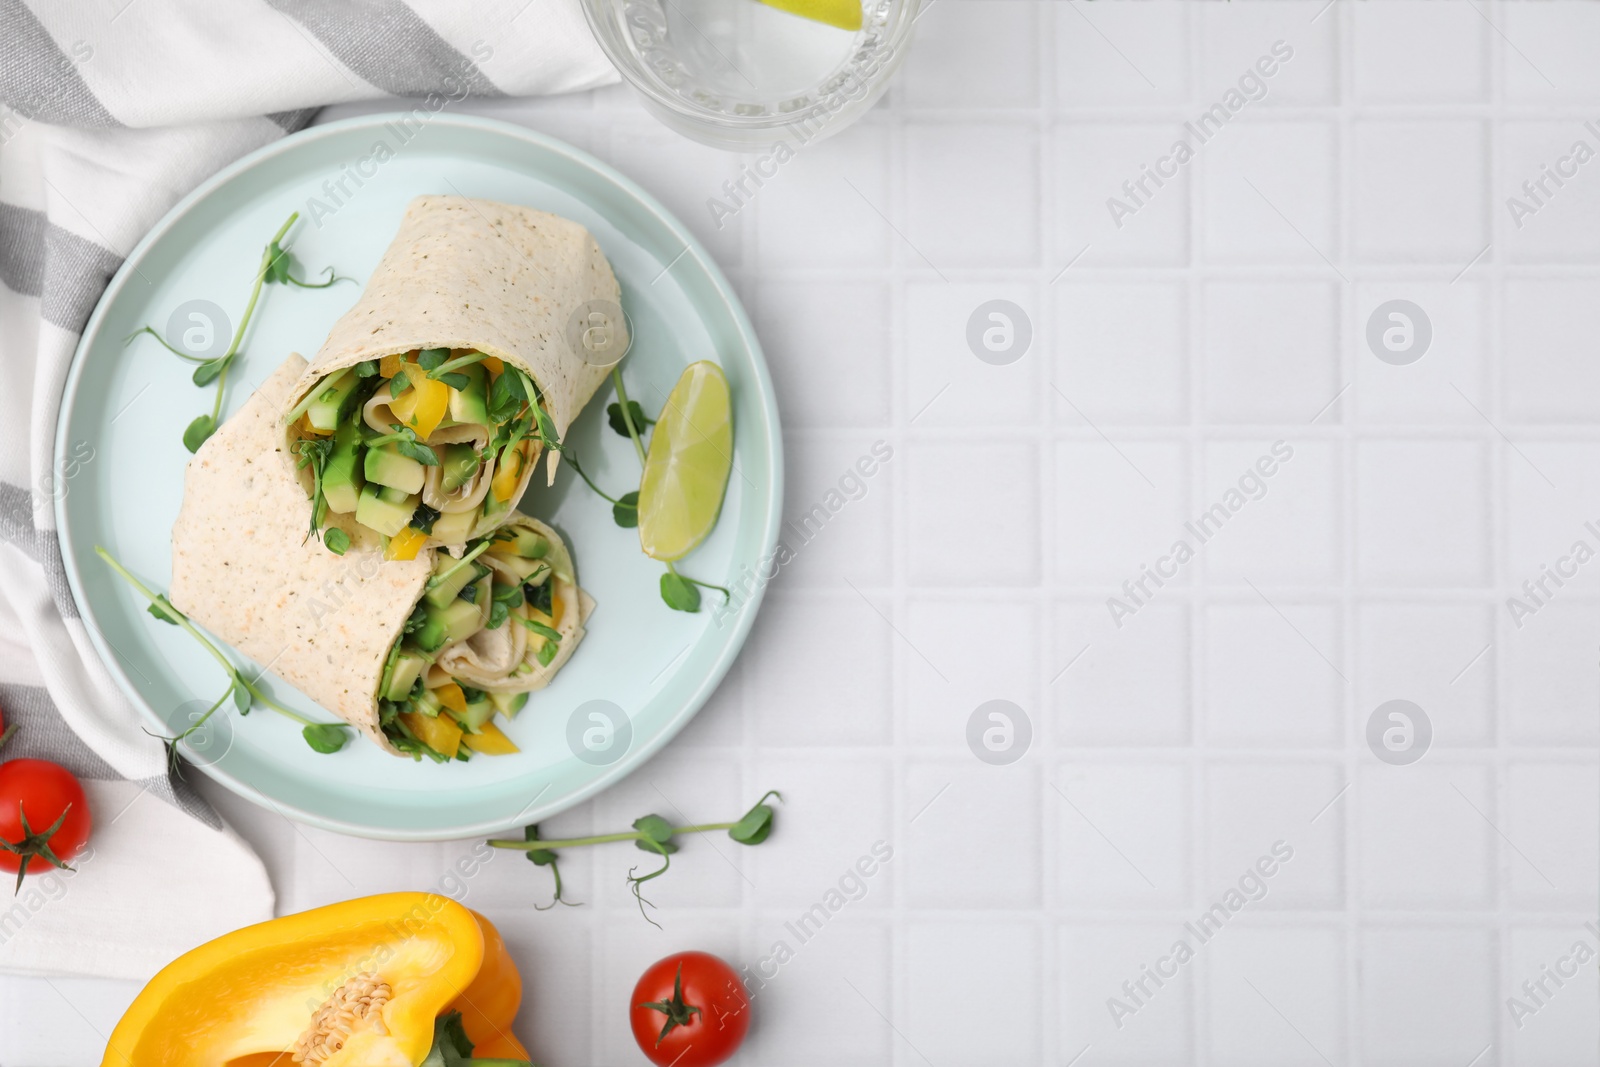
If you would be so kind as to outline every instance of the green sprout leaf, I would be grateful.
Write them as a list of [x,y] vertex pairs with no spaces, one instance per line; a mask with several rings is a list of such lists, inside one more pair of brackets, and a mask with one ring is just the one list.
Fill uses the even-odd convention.
[[331,527],[323,532],[323,542],[326,548],[335,555],[343,556],[351,544],[349,536],[343,529],[336,527]]
[[631,529],[637,527],[639,522],[637,504],[639,495],[638,491],[630,491],[620,496],[613,505],[612,511],[614,521],[619,527]]
[[204,387],[216,379],[231,361],[232,357],[220,358],[209,359],[197,365],[192,375],[192,382],[198,387]]
[[668,571],[660,578],[660,593],[663,600],[669,607],[675,610],[692,613],[699,610],[701,603],[701,597],[698,589],[694,583],[672,571]]
[[301,733],[309,746],[318,753],[329,754],[340,751],[349,739],[348,724],[318,723],[305,726]]
[[650,814],[637,819],[632,825],[634,829],[644,835],[635,845],[646,851],[661,853],[672,853],[678,850],[671,840],[675,830],[668,821],[656,814]]
[[172,625],[179,625],[179,621],[183,616],[173,607],[165,595],[161,595],[151,602],[146,609],[150,615],[162,621]]
[[[624,437],[631,437],[627,422],[624,417],[622,404],[614,402],[606,407],[608,423],[617,434]],[[629,399],[627,410],[636,428],[642,428],[653,424],[655,420],[646,417],[640,404],[636,401]]]
[[778,791],[772,790],[763,796],[728,832],[730,837],[737,842],[746,845],[759,845],[770,836],[774,822],[774,810],[766,802],[769,797],[775,798],[781,802],[782,798]]
[[204,414],[195,418],[184,431],[182,440],[185,447],[191,453],[195,453],[216,430],[217,424],[215,416],[208,414]]

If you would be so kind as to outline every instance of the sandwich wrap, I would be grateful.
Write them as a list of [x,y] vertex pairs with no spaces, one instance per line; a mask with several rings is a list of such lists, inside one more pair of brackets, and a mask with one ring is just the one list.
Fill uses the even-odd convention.
[[[359,300],[334,326],[310,364],[294,384],[284,411],[292,412],[312,390],[342,370],[367,361],[428,350],[482,353],[528,375],[560,440],[629,345],[616,277],[594,237],[579,223],[530,208],[456,196],[429,195],[416,198],[408,206],[396,236],[371,275]],[[471,425],[442,427],[433,441],[472,441],[481,448],[494,433],[490,425],[477,441]],[[533,441],[510,500],[518,500],[537,464],[541,447]],[[365,420],[375,428],[390,425],[383,392],[368,402]],[[432,482],[423,500],[449,513],[460,501],[442,504]],[[472,530],[476,534],[493,527],[505,514],[485,515]],[[493,456],[487,456],[478,480],[491,479]],[[553,483],[558,453],[548,458],[548,481]],[[283,430],[292,443],[298,432],[292,424]],[[310,474],[298,473],[309,492]]]
[[[282,432],[282,406],[308,365],[297,353],[289,357],[198,451],[186,467],[183,503],[172,531],[173,559],[169,598],[176,608],[358,729],[387,751],[397,752],[381,726],[377,690],[391,653],[423,595],[442,553],[426,547],[412,560],[383,560],[381,538],[346,515],[330,515],[323,533],[336,526],[350,537],[350,548],[340,557],[310,534],[311,501],[298,478]],[[592,601],[577,588],[568,554],[558,535],[545,524],[513,511],[505,526],[534,529],[551,543],[551,554],[565,561],[565,578],[554,576],[555,596],[576,606],[557,620],[561,652],[546,665],[530,660],[531,669],[516,675],[515,649],[474,649],[472,639],[441,651],[440,660],[461,668],[463,681],[505,692],[525,692],[543,687],[580,641]]]

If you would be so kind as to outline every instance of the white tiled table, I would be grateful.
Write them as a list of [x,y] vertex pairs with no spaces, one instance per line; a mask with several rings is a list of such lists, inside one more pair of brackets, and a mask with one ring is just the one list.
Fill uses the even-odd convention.
[[[721,230],[705,205],[739,162],[667,134],[621,88],[562,100],[471,107],[562,136],[616,164],[681,213],[731,275],[763,333],[786,425],[790,512],[805,514],[880,440],[894,451],[777,579],[746,655],[682,739],[624,785],[550,825],[563,831],[623,825],[650,809],[721,818],[775,785],[788,797],[778,836],[753,852],[710,841],[689,845],[654,889],[664,932],[642,922],[622,884],[629,850],[570,856],[565,879],[582,908],[539,912],[548,876],[510,855],[453,876],[474,843],[390,846],[300,829],[211,792],[268,860],[285,911],[381,889],[443,887],[490,914],[512,940],[530,987],[520,1030],[544,1065],[638,1064],[622,1019],[626,995],[641,966],[671,949],[698,945],[755,966],[781,939],[795,952],[757,999],[760,1023],[743,1064],[1439,1064],[1592,1065],[1600,1055],[1595,962],[1535,1004],[1519,988],[1585,942],[1600,890],[1600,561],[1590,561],[1519,625],[1505,602],[1600,524],[1600,161],[1589,161],[1518,225],[1505,201],[1581,140],[1600,150],[1600,5],[1479,3],[1121,5],[945,0],[933,7],[892,96],[852,131],[802,152]],[[0,1034],[5,1067],[90,1063],[133,988],[115,983],[0,981],[36,1031]],[[1106,204],[1281,39],[1294,51],[1239,114],[1116,227]],[[1105,602],[1160,557],[1279,440],[1293,450],[1183,567],[1116,626]],[[1435,734],[1421,762],[1389,766],[1368,749],[1367,718],[1392,698],[1422,706]],[[1031,322],[1032,346],[1009,366],[980,362],[966,342],[969,316],[992,299],[1014,301]],[[1421,306],[1434,336],[1420,362],[1391,366],[1367,344],[1368,317],[1392,298]],[[1023,709],[1032,741],[1017,763],[986,766],[965,742],[973,709],[998,698]],[[788,928],[880,840],[894,857],[804,944]],[[1203,941],[1187,929],[1281,841],[1293,851],[1244,908]],[[1145,976],[1183,937],[1196,953],[1159,987]],[[1135,1009],[1114,1026],[1108,997]],[[1514,1019],[1511,996],[1538,1010]]]

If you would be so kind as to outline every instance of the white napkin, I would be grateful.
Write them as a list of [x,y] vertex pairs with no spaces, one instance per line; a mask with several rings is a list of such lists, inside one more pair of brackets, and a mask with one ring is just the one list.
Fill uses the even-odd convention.
[[71,470],[54,471],[52,449],[61,390],[79,334],[107,282],[137,241],[177,199],[230,161],[304,126],[321,104],[395,95],[422,97],[434,111],[466,96],[530,95],[580,90],[617,80],[572,0],[507,0],[464,4],[445,0],[280,0],[223,4],[208,0],[117,0],[116,7],[38,0],[0,0],[0,271],[0,710],[22,728],[0,757],[38,756],[58,761],[85,779],[95,820],[91,846],[74,873],[31,878],[14,902],[0,895],[0,971],[144,979],[169,959],[219,933],[272,916],[274,897],[261,862],[184,781],[168,777],[163,751],[98,660],[65,582],[53,512],[54,495],[71,490]]

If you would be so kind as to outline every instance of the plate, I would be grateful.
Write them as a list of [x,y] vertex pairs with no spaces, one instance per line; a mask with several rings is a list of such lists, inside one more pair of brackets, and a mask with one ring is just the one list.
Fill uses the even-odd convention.
[[[610,167],[560,141],[509,124],[467,117],[374,115],[305,130],[241,159],[186,197],[137,246],[111,282],[83,335],[67,380],[55,446],[58,470],[72,473],[55,503],[66,572],[92,640],[114,678],[155,731],[165,733],[226,690],[226,675],[192,637],[147,615],[143,601],[94,554],[101,544],[151,587],[164,590],[171,575],[170,530],[181,502],[186,453],[180,435],[192,418],[210,409],[214,393],[191,384],[191,369],[149,337],[123,341],[147,322],[159,329],[194,300],[240,315],[264,244],[292,211],[301,212],[289,244],[308,275],[330,264],[363,284],[397,230],[405,204],[420,193],[451,194],[522,204],[577,220],[592,232],[615,268],[635,341],[622,367],[629,394],[654,412],[687,364],[706,357],[721,364],[731,383],[736,427],[734,469],[722,516],[711,537],[680,565],[684,573],[723,585],[731,576],[758,575],[777,538],[782,496],[781,440],[770,376],[745,311],[707,252],[655,199]],[[446,764],[396,758],[359,739],[332,756],[311,752],[293,722],[267,709],[229,716],[185,746],[190,760],[232,790],[292,818],[339,832],[386,839],[437,840],[504,831],[547,818],[617,782],[667,743],[698,711],[734,661],[760,603],[759,581],[737,612],[712,612],[721,595],[709,593],[698,615],[673,612],[659,598],[660,565],[642,555],[635,532],[614,525],[609,504],[583,486],[564,463],[554,486],[533,485],[519,506],[557,526],[573,550],[580,583],[597,601],[584,642],[561,673],[506,728],[522,753]],[[229,383],[223,411],[232,412],[290,351],[312,356],[337,318],[358,298],[362,284],[342,283],[324,290],[266,287]],[[605,425],[610,383],[598,392],[567,437],[593,478],[615,494],[638,485],[639,464],[630,444]],[[320,720],[333,717],[272,674],[267,686],[280,701]]]

